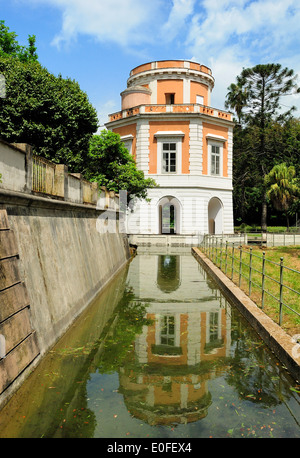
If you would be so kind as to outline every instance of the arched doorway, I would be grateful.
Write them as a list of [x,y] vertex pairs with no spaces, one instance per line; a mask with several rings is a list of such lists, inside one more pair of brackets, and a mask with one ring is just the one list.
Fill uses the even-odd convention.
[[211,234],[221,234],[223,231],[223,207],[222,203],[218,198],[214,197],[210,199],[208,206],[208,233]]
[[166,196],[160,200],[158,205],[159,213],[159,234],[179,234],[180,229],[179,224],[180,226],[180,208],[179,201],[174,197],[170,196]]

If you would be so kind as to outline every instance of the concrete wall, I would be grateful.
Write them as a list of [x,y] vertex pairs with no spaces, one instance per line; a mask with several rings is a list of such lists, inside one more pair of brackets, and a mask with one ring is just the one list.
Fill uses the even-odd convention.
[[[32,169],[31,150],[26,144],[24,149],[0,142],[0,172],[3,176],[0,188],[0,407],[8,400],[43,356],[57,341],[122,267],[126,265],[130,255],[127,235],[119,230],[118,197],[113,193],[109,193],[104,189],[97,189],[97,200],[94,196],[95,188],[78,176],[67,174],[66,166],[57,166],[56,186],[60,180],[63,193],[49,196],[34,192],[31,186]],[[113,233],[107,231],[106,211],[114,215],[116,222]],[[79,184],[86,186],[92,198],[86,202],[83,198],[83,189]],[[76,184],[72,195],[70,181]]]
[[15,191],[26,192],[27,182],[26,151],[22,150],[22,149],[15,146],[10,145],[4,142],[0,141],[0,172],[2,175],[1,179],[0,188],[10,189]]
[[32,327],[30,313],[30,305],[26,287],[20,275],[19,264],[19,256],[18,249],[14,232],[10,230],[6,210],[0,209],[0,350],[0,394],[2,394],[23,371],[32,363],[39,353],[36,333]]
[[[19,192],[61,200],[74,203],[91,205],[102,209],[106,208],[115,209],[118,202],[118,195],[112,192],[108,192],[104,187],[99,187],[97,183],[86,181],[80,173],[69,173],[67,165],[61,164],[55,164],[48,160],[39,156],[33,155],[32,148],[29,144],[17,143],[11,144],[4,141],[0,138],[0,189]],[[101,201],[105,201],[105,205],[101,208]]]
[[74,209],[55,209],[7,205],[8,221],[16,236],[19,252],[22,275],[26,284],[32,311],[32,319],[39,338],[40,348],[42,352],[46,350],[68,326],[70,322],[74,319],[124,263],[127,258],[127,252],[123,236],[118,234],[98,233],[96,229],[97,214],[93,211]]
[[[0,201],[7,214],[9,231],[14,234],[14,246],[16,247],[12,267],[6,265],[6,253],[0,268],[2,277],[8,279],[8,273],[12,268],[18,273],[1,288],[7,291],[13,285],[20,284],[26,287],[27,302],[18,307],[22,310],[25,305],[30,313],[25,319],[31,323],[30,333],[35,333],[35,345],[31,360],[26,360],[26,366],[42,357],[63,334],[77,317],[125,264],[129,258],[129,248],[126,234],[99,232],[99,224],[105,224],[99,218],[103,211],[52,200],[28,196],[2,195],[0,190]],[[11,391],[22,382],[22,377],[18,377],[13,386],[6,390],[10,379],[4,374],[3,387],[6,391],[0,396],[0,401],[10,395]],[[5,370],[4,363],[8,355],[0,361],[0,381]],[[4,327],[0,333],[7,339]],[[24,319],[20,316],[20,327],[24,324]],[[17,334],[18,322],[13,332]],[[5,307],[2,300],[1,307]],[[24,370],[24,363],[20,372]]]

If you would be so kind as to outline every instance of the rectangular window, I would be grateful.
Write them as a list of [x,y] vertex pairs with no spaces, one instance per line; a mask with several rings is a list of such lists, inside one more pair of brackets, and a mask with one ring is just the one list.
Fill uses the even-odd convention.
[[164,345],[174,346],[175,344],[175,317],[173,316],[164,316],[161,325],[161,344]]
[[211,174],[214,175],[220,175],[220,147],[215,145],[212,145],[211,148]]
[[163,148],[162,165],[162,169],[163,173],[176,173],[176,143],[163,143]]
[[166,93],[165,96],[166,100],[166,104],[168,105],[176,103],[175,102],[175,93]]
[[217,312],[210,312],[209,315],[209,338],[210,342],[218,340],[218,336],[219,318],[219,313]]
[[199,104],[204,105],[204,97],[199,95],[196,95],[196,103]]

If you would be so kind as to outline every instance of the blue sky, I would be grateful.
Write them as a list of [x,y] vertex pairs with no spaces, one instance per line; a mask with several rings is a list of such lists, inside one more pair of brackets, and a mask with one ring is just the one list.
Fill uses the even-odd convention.
[[[11,30],[17,33],[19,44],[27,44],[28,35],[36,35],[39,60],[50,72],[75,79],[88,95],[91,102],[97,110],[101,126],[107,121],[107,114],[120,110],[120,92],[125,89],[130,70],[136,66],[149,61],[167,59],[183,59],[194,60],[210,67],[215,78],[215,85],[211,102],[214,107],[223,109],[227,87],[245,67],[250,67],[260,63],[275,62],[293,69],[300,76],[300,0],[8,0],[0,0],[0,17]],[[282,103],[286,106],[297,105],[296,116],[300,116],[300,95],[283,98]]]

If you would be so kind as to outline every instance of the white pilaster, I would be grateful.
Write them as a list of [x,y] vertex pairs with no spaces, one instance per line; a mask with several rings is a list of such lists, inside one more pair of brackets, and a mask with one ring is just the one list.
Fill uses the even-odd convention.
[[139,120],[137,123],[137,129],[136,136],[137,134],[136,149],[136,164],[138,169],[144,171],[145,175],[147,175],[149,170],[149,139],[150,135],[149,130],[149,122],[144,120]]
[[149,82],[149,88],[152,92],[151,93],[151,104],[157,104],[157,79],[154,79]]
[[190,79],[188,78],[184,78],[183,81],[183,104],[187,104],[191,103],[190,96]]
[[203,148],[202,122],[198,119],[196,119],[190,122],[189,142],[190,162],[190,175],[202,175]]

